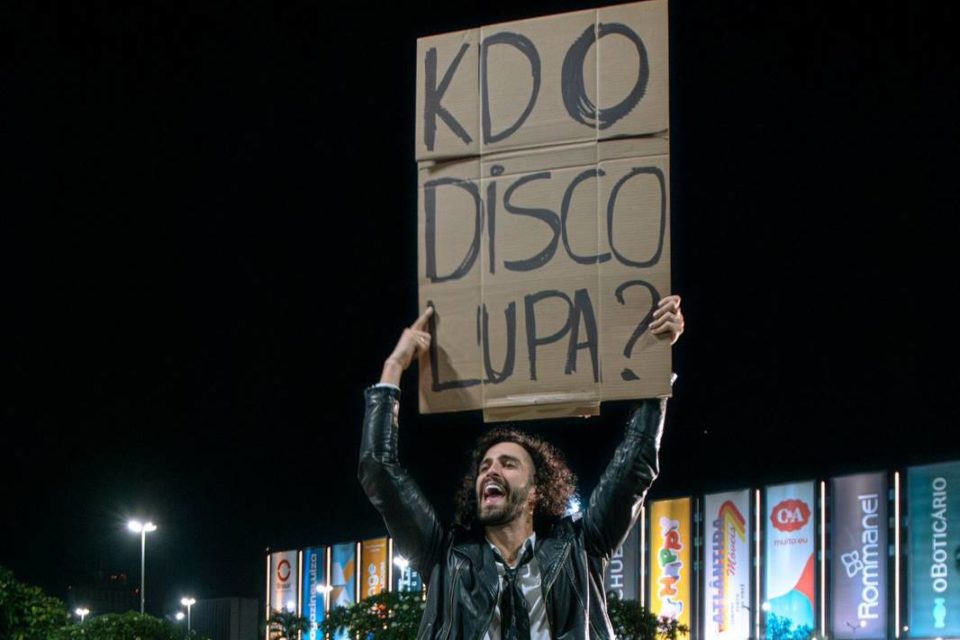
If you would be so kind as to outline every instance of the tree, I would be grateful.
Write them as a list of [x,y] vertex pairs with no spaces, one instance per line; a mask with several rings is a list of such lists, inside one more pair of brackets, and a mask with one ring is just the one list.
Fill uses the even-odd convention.
[[271,637],[275,640],[296,640],[298,634],[307,632],[310,628],[310,622],[307,618],[299,616],[292,612],[284,611],[276,611],[271,614],[266,623]]
[[813,634],[813,630],[810,626],[802,625],[793,626],[793,622],[789,618],[771,613],[768,613],[766,621],[765,635],[768,640],[809,640]]
[[130,611],[123,614],[106,614],[91,618],[80,624],[75,624],[61,629],[58,635],[52,636],[57,640],[185,640],[206,640],[193,630],[188,635],[184,627],[152,616]]
[[0,638],[12,640],[46,640],[55,634],[57,629],[68,623],[69,615],[63,602],[58,599],[46,595],[41,589],[17,581],[11,571],[0,565]]
[[617,640],[677,640],[679,636],[685,636],[689,634],[689,627],[679,624],[677,620],[666,617],[658,617],[644,607],[637,601],[620,599],[616,594],[611,592],[608,596],[608,612]]
[[330,611],[320,626],[321,630],[332,637],[338,630],[347,629],[354,635],[370,640],[411,640],[416,638],[425,605],[422,596],[419,592],[390,592],[372,596],[347,608],[338,607]]

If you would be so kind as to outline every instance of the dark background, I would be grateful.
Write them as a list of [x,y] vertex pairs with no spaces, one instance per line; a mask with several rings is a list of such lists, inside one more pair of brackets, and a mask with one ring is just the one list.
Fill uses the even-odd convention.
[[[400,330],[416,316],[416,181],[413,142],[416,37],[597,5],[589,2],[330,3],[196,0],[191,2],[5,2],[0,19],[0,147],[7,162],[0,194],[2,258],[0,563],[56,596],[101,571],[123,571],[139,582],[139,539],[124,528],[129,516],[150,517],[160,526],[147,540],[147,610],[160,615],[173,610],[180,595],[263,597],[263,551],[358,539],[383,532],[355,479],[363,387],[374,381]],[[689,324],[674,352],[677,380],[654,498],[958,458],[957,356],[952,315],[956,292],[958,96],[955,5],[927,3],[673,2],[670,10],[673,281]],[[471,439],[483,428],[479,414],[416,416],[414,375],[407,374],[401,457],[445,516]],[[601,418],[531,424],[566,451],[586,496],[618,440],[624,403],[612,403]]]

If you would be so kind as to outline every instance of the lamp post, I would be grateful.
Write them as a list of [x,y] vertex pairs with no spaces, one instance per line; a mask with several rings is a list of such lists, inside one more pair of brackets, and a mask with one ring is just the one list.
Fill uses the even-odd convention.
[[88,608],[80,607],[75,610],[75,614],[80,617],[80,623],[82,624],[85,618],[90,612]]
[[190,597],[185,597],[181,599],[181,604],[187,607],[187,631],[189,636],[191,628],[191,609],[192,605],[196,602],[194,598]]
[[141,598],[140,609],[140,613],[144,615],[145,607],[145,582],[144,578],[145,572],[145,542],[146,534],[157,529],[156,525],[151,522],[142,523],[136,520],[132,520],[128,522],[128,529],[133,532],[141,534],[141,583],[140,592]]

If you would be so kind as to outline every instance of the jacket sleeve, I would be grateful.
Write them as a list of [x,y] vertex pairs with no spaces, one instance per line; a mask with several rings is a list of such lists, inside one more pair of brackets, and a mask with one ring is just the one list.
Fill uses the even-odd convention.
[[628,420],[624,439],[618,447],[591,496],[584,518],[585,545],[589,554],[606,559],[610,557],[623,542],[638,515],[647,491],[659,473],[658,452],[663,428],[667,399],[646,399],[633,409]]
[[365,412],[359,462],[359,479],[371,503],[381,513],[389,533],[394,539],[400,553],[407,557],[415,570],[425,577],[429,576],[431,567],[440,560],[443,536],[443,529],[432,507],[417,485],[398,462],[397,449],[399,389],[387,387],[371,387],[365,390]]

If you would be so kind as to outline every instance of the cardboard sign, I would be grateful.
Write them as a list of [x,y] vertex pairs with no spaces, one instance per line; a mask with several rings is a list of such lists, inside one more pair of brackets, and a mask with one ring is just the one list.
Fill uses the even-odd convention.
[[421,309],[433,304],[433,346],[428,361],[421,365],[420,408],[423,413],[483,409],[486,420],[597,414],[601,400],[662,396],[670,393],[670,346],[645,331],[658,301],[670,292],[667,0],[651,1],[539,18],[421,39],[418,43],[417,159],[419,163],[419,289]]

